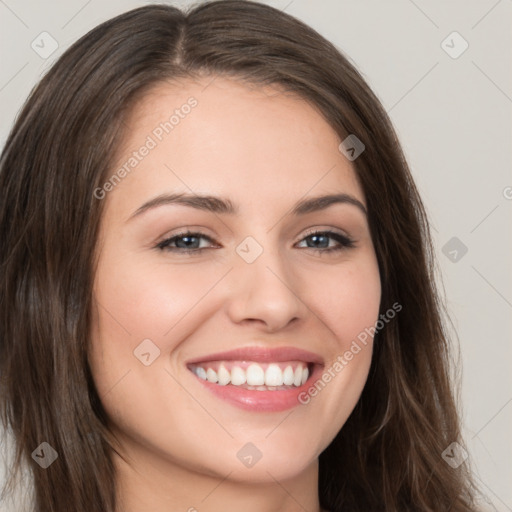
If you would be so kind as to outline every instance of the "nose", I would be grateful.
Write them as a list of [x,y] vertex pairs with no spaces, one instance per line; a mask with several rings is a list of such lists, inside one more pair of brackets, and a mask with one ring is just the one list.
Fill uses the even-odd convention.
[[299,296],[296,290],[298,282],[291,271],[284,263],[276,252],[265,250],[256,261],[249,263],[242,260],[237,261],[236,267],[231,274],[232,285],[230,297],[228,303],[228,314],[232,321],[238,324],[259,324],[267,331],[271,332],[283,329],[293,322],[305,318],[308,308]]

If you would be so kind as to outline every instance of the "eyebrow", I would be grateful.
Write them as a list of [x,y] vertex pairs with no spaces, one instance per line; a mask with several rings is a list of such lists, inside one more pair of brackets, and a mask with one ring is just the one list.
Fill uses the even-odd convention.
[[[240,211],[229,199],[215,196],[207,195],[202,196],[185,193],[179,194],[162,194],[148,201],[141,206],[130,216],[128,220],[140,215],[147,211],[161,206],[174,204],[188,206],[200,210],[220,214],[236,215]],[[301,200],[292,207],[291,213],[296,216],[323,210],[334,204],[348,204],[356,207],[367,216],[367,211],[363,203],[353,196],[345,193],[337,194],[325,195]]]

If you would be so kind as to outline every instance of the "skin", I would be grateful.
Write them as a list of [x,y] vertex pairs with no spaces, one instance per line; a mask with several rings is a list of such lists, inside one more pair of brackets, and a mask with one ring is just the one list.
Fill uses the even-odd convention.
[[[245,512],[318,510],[318,457],[342,427],[358,401],[368,375],[372,350],[371,340],[328,385],[307,404],[279,412],[255,412],[240,409],[212,395],[184,365],[189,359],[240,347],[296,347],[320,354],[327,368],[348,349],[358,334],[378,320],[381,289],[377,262],[365,214],[353,204],[334,204],[323,210],[294,217],[290,212],[297,201],[325,194],[346,193],[367,205],[351,162],[338,150],[341,139],[314,108],[302,99],[275,88],[250,87],[237,81],[220,78],[159,84],[136,105],[127,123],[127,135],[119,151],[118,166],[122,165],[162,121],[193,96],[199,102],[107,196],[98,245],[98,263],[94,286],[93,337],[89,354],[92,376],[125,460],[115,453],[120,511],[219,511],[241,509]],[[183,205],[162,205],[131,217],[143,203],[161,194],[179,192],[228,197],[239,209],[238,215],[207,212]],[[200,231],[213,240],[199,239],[203,251],[191,255],[154,248],[161,241],[187,230]],[[326,253],[325,248],[341,245],[331,236],[314,243],[308,235],[314,230],[330,230],[350,237],[356,246]],[[248,235],[255,239],[264,252],[250,265],[235,250]],[[133,353],[144,339],[151,339],[161,354],[147,367]],[[252,468],[245,468],[236,454],[249,441],[263,454]]]

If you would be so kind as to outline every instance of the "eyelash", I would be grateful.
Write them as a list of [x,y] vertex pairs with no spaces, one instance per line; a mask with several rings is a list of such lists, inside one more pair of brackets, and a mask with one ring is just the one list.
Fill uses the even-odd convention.
[[[162,251],[177,252],[191,255],[200,253],[209,247],[190,249],[174,247],[169,247],[171,243],[181,238],[192,237],[207,239],[209,242],[213,242],[212,238],[199,232],[186,231],[173,236],[162,241],[155,246]],[[333,239],[340,244],[334,247],[317,249],[312,247],[307,247],[304,249],[309,249],[315,251],[319,251],[322,253],[333,253],[341,250],[355,247],[354,240],[344,235],[331,231],[315,231],[306,235],[301,241],[314,236],[327,236]]]

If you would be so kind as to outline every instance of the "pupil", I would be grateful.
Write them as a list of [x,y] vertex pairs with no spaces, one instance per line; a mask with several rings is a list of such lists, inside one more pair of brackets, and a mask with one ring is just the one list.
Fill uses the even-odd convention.
[[[328,238],[324,235],[312,235],[311,238],[314,241],[318,241],[318,240],[323,238],[325,240]],[[323,246],[325,247],[325,243]]]
[[[190,246],[190,241],[192,240],[196,240],[197,242],[197,237],[193,236],[183,236],[179,238],[178,238],[176,244],[177,242],[178,247],[182,247],[189,248]],[[184,242],[182,245],[181,241],[185,241]]]

